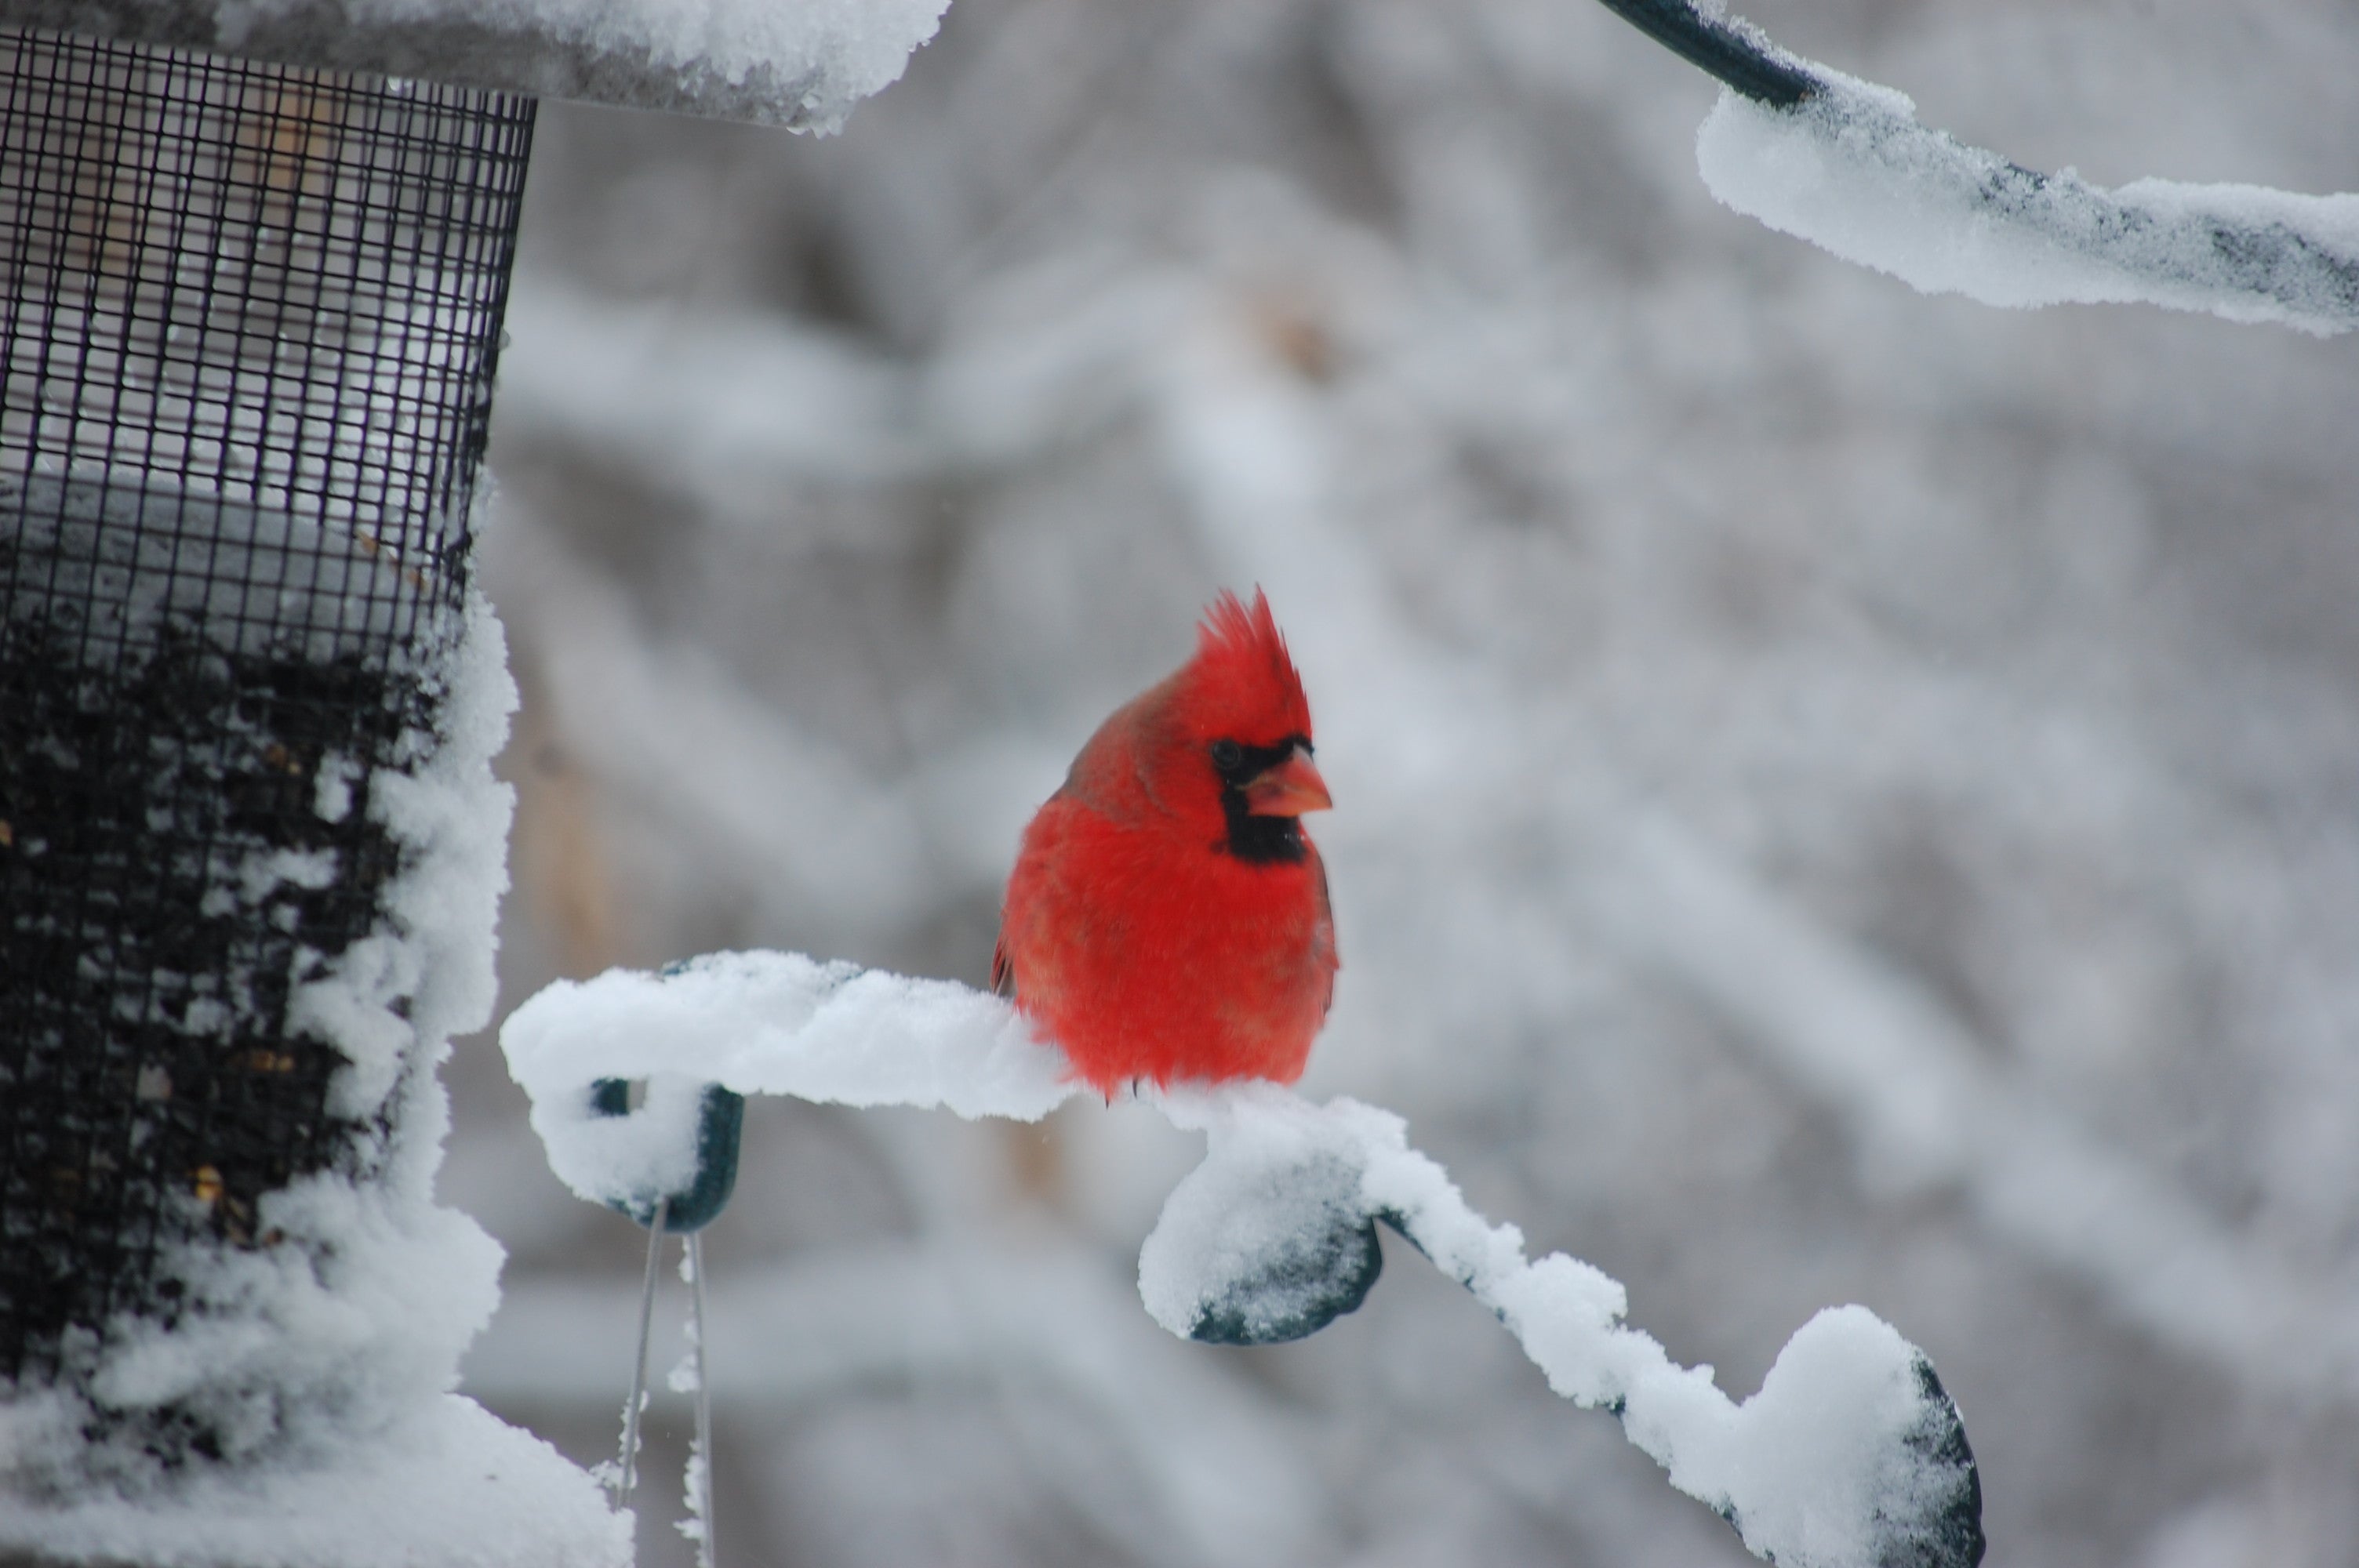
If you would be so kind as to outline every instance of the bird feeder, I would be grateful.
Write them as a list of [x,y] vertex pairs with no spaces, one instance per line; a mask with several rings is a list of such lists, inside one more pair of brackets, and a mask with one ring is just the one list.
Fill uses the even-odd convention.
[[[375,82],[120,42],[20,31],[0,37],[0,233],[5,233],[5,395],[0,419],[0,1378],[71,1378],[116,1316],[173,1315],[178,1249],[271,1249],[264,1196],[331,1168],[364,1181],[394,1132],[395,1102],[334,1092],[348,1055],[299,1013],[309,988],[378,932],[405,851],[375,803],[437,728],[442,660],[466,586],[470,530],[534,104],[512,93]],[[168,1410],[152,1413],[160,1452],[218,1449],[221,1434]]]
[[[388,1425],[405,1400],[438,1400],[493,1292],[494,1249],[428,1195],[444,1112],[432,1072],[451,1033],[488,1022],[492,911],[501,876],[506,799],[487,773],[507,701],[495,628],[468,600],[482,465],[538,93],[549,92],[794,125],[826,125],[898,70],[941,6],[878,6],[882,20],[810,5],[725,6],[679,40],[654,7],[600,17],[594,36],[523,9],[487,22],[462,6],[363,7],[0,0],[0,1548],[119,1559],[66,1528],[11,1535],[12,1498],[47,1506],[93,1477],[133,1494],[211,1465],[317,1445],[321,1424]],[[442,1341],[392,1320],[461,1296]],[[214,1560],[182,1541],[173,1560]]]
[[[363,1086],[327,1005],[337,977],[408,939],[388,905],[413,857],[383,806],[388,779],[429,765],[458,625],[534,103],[515,93],[375,81],[38,29],[0,32],[0,1374],[20,1390],[66,1384],[166,1464],[234,1446],[217,1413],[170,1403],[121,1408],[92,1386],[110,1338],[187,1314],[190,1257],[290,1246],[266,1220],[266,1197],[321,1172],[375,1183],[398,1137],[398,1080],[430,1065],[404,1051]],[[379,1000],[399,1017],[430,977],[414,966]]]

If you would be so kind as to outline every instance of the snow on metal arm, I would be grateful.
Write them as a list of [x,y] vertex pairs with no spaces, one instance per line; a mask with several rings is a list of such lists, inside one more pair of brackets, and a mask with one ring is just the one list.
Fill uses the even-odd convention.
[[1894,275],[1925,293],[1955,292],[1996,307],[2136,301],[2244,321],[2274,321],[2323,337],[2359,327],[2359,195],[2309,196],[2254,186],[2141,179],[2114,189],[2089,184],[2070,170],[2043,175],[1919,124],[1907,96],[1788,53],[1742,20],[1708,14],[1696,0],[1602,0],[1609,8],[1730,86],[1698,134],[1699,170],[1723,204],[1850,261]]
[[[1175,1125],[1208,1134],[1206,1160],[1174,1190],[1140,1255],[1140,1290],[1151,1316],[1182,1337],[1251,1345],[1302,1336],[1359,1305],[1382,1264],[1374,1227],[1386,1223],[1496,1314],[1561,1396],[1617,1414],[1629,1439],[1665,1467],[1673,1485],[1723,1514],[1756,1554],[1791,1568],[1972,1568],[1983,1554],[1978,1476],[1956,1410],[1923,1354],[1863,1307],[1822,1311],[1794,1335],[1755,1396],[1735,1403],[1714,1385],[1710,1368],[1677,1366],[1653,1338],[1624,1324],[1625,1289],[1593,1267],[1561,1254],[1527,1260],[1521,1233],[1473,1212],[1441,1167],[1408,1145],[1400,1118],[1345,1098],[1317,1106],[1276,1085],[1251,1083],[1147,1094]],[[679,1186],[694,1160],[694,1108],[702,1085],[861,1106],[904,1105],[1036,1120],[1076,1092],[1062,1062],[1001,1000],[950,982],[915,979],[782,953],[711,955],[656,975],[626,971],[549,987],[516,1010],[501,1040],[557,1173],[584,1198],[608,1204]],[[627,1117],[597,1115],[598,1082],[644,1078],[647,1098]]]

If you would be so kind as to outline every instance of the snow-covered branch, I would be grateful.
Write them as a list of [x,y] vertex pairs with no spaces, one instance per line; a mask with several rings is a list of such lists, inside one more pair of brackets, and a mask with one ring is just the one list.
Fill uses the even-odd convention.
[[2324,336],[2359,327],[2359,195],[2308,196],[2243,184],[2194,184],[2147,178],[2109,190],[2070,171],[2038,173],[1919,124],[1906,95],[1784,52],[1749,25],[1709,13],[1699,0],[1604,0],[1608,6],[1730,86],[1698,134],[1698,166],[1708,188],[1723,204],[1847,260],[1894,275],[1926,293],[1958,293],[1995,307],[2136,301],[2245,321],[2274,321]]
[[1777,110],[1725,93],[1699,133],[1698,166],[1712,194],[1730,208],[1930,293],[1958,293],[1995,307],[2031,307],[2067,303],[2145,303],[2249,322],[2274,321],[2322,336],[2359,327],[2359,195],[2306,196],[2247,185],[2182,183],[2148,178],[2109,190],[2071,172],[2036,173],[1918,123],[1908,98],[1830,71],[1827,89],[1792,110]]
[[[1979,1485],[1955,1411],[1922,1354],[1863,1307],[1822,1312],[1793,1336],[1755,1397],[1733,1403],[1704,1369],[1677,1366],[1653,1338],[1624,1324],[1625,1290],[1593,1267],[1561,1254],[1527,1260],[1520,1232],[1476,1215],[1439,1164],[1408,1146],[1401,1119],[1345,1098],[1317,1106],[1273,1085],[1247,1084],[1148,1096],[1179,1126],[1208,1134],[1206,1161],[1174,1191],[1140,1256],[1140,1289],[1152,1315],[1176,1335],[1226,1343],[1270,1343],[1310,1332],[1358,1304],[1381,1265],[1373,1226],[1386,1221],[1497,1314],[1561,1396],[1617,1413],[1630,1440],[1663,1465],[1676,1487],[1727,1517],[1757,1555],[1799,1568],[1864,1568],[1892,1561],[1968,1565],[1981,1557]],[[501,1039],[558,1173],[584,1199],[634,1205],[685,1186],[692,1174],[694,1106],[701,1084],[857,1106],[897,1104],[1035,1120],[1076,1092],[1059,1053],[1036,1040],[1004,1001],[950,982],[913,979],[781,953],[713,954],[654,975],[625,970],[549,987],[512,1013]],[[644,1108],[625,1119],[599,1115],[591,1086],[616,1077],[646,1080]]]

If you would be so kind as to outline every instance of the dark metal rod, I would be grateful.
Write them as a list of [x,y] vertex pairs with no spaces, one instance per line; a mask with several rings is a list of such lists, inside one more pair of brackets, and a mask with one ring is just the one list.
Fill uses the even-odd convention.
[[1601,0],[1602,4],[1660,44],[1741,93],[1777,108],[1790,108],[1817,94],[1821,86],[1807,70],[1764,49],[1762,40],[1721,17],[1701,13],[1693,0]]

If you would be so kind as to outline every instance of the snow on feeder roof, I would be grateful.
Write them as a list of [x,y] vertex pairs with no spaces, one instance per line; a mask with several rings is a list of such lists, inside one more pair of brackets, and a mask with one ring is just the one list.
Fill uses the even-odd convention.
[[0,26],[56,30],[123,41],[192,49],[284,65],[399,78],[833,132],[856,103],[899,78],[910,52],[934,36],[947,0],[0,0]]

